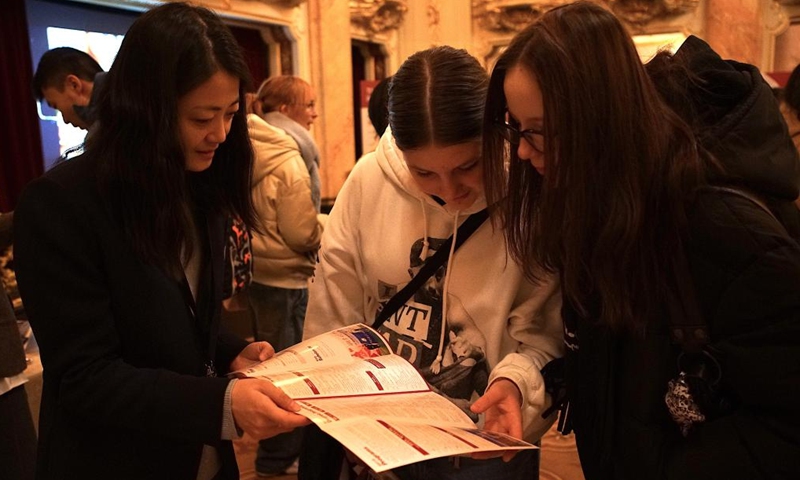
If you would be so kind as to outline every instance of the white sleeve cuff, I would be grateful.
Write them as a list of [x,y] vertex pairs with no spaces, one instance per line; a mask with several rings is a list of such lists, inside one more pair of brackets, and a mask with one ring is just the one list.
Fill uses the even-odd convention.
[[505,378],[513,382],[518,388],[522,395],[522,402],[521,409],[522,413],[523,439],[529,442],[537,442],[556,420],[557,415],[550,415],[547,419],[541,418],[541,413],[551,406],[552,400],[545,390],[544,380],[539,370],[527,356],[521,354],[513,353],[506,356],[492,371],[489,378],[489,384],[499,378]]

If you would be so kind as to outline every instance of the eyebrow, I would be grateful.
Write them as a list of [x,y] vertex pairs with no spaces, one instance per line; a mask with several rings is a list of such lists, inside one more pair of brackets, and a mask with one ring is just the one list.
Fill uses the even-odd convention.
[[[524,119],[528,122],[531,123],[535,123],[537,122],[541,124],[543,121],[543,117],[541,116],[537,116],[535,117],[531,117]],[[510,118],[514,120],[517,123],[521,125],[523,122],[513,115],[510,110],[506,109],[506,111]]]
[[[460,164],[455,166],[453,170],[457,169],[472,165],[472,164],[480,162],[481,156],[479,155],[475,157]],[[418,172],[431,173],[437,173],[434,171],[420,168],[407,164],[410,170],[414,170]]]
[[192,108],[193,111],[201,110],[208,111],[214,111],[214,112],[228,109],[239,103],[239,99],[237,98],[236,100],[231,103],[228,107],[222,108],[221,107],[208,105],[204,106],[203,105]]

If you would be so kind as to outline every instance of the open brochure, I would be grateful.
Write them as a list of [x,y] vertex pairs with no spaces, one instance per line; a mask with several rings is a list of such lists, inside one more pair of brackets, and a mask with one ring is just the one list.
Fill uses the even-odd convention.
[[433,392],[415,368],[400,356],[393,354],[382,336],[375,330],[362,323],[338,329],[312,338],[280,352],[270,359],[244,370],[233,372],[232,376],[264,378],[280,388],[301,405],[300,412],[337,440],[377,473],[405,465],[438,457],[493,451],[519,450],[537,447],[506,435],[479,429],[461,409],[448,400]]

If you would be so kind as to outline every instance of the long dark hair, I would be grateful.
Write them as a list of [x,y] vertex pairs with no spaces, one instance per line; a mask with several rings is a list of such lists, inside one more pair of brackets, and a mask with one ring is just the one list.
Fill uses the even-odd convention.
[[[107,78],[100,102],[97,130],[91,133],[87,142],[87,154],[97,156],[101,163],[99,174],[101,190],[137,254],[145,261],[176,275],[182,267],[181,257],[188,258],[194,246],[191,233],[193,226],[192,209],[240,217],[248,226],[255,227],[255,217],[250,194],[250,182],[253,157],[246,126],[244,93],[249,83],[249,73],[238,45],[228,28],[210,10],[181,3],[171,3],[150,10],[137,19],[127,33]],[[211,166],[203,172],[187,174],[179,133],[177,106],[179,99],[221,70],[240,79],[239,106],[226,139],[217,149]]]
[[800,120],[800,64],[798,64],[791,73],[783,93],[783,98],[786,103],[791,109],[794,115]]
[[480,139],[482,132],[482,120],[489,75],[476,59],[464,50],[446,46],[440,46],[421,51],[412,55],[403,63],[394,76],[389,87],[388,120],[398,147],[402,150],[409,150],[430,145],[448,146]]
[[[599,315],[600,322],[613,327],[642,327],[656,314],[668,294],[660,281],[673,278],[672,260],[683,251],[682,242],[686,227],[684,203],[692,190],[702,182],[702,167],[690,128],[661,101],[643,67],[629,35],[613,14],[593,3],[581,2],[553,9],[515,37],[498,61],[490,82],[484,125],[485,178],[488,202],[498,205],[512,256],[523,265],[525,273],[535,281],[544,271],[561,273],[563,293],[583,315]],[[509,149],[493,125],[505,118],[507,105],[503,87],[506,72],[513,67],[521,67],[536,79],[542,91],[544,104],[545,176],[538,175],[529,162],[519,160],[516,148]]]

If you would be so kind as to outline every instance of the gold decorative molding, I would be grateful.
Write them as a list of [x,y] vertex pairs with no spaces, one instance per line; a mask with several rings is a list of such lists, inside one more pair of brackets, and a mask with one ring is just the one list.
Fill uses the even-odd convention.
[[396,30],[403,22],[404,16],[408,9],[407,0],[349,0],[350,18],[350,23],[363,29],[371,35],[378,34],[391,30]]
[[[263,3],[269,5],[277,6],[281,7],[295,7],[299,6],[308,1],[309,0],[246,0],[251,1]],[[224,0],[229,3],[231,0]]]
[[441,45],[441,8],[437,0],[428,0],[426,11],[427,15],[429,31],[431,35],[432,45]]
[[434,0],[428,2],[427,9],[428,24],[430,28],[431,27],[439,26],[441,19],[441,14],[440,9],[436,1]]
[[[772,1],[770,3],[763,13],[764,23],[764,29],[766,33],[776,36],[786,31],[790,24],[790,19],[786,11],[781,4],[790,6],[791,2],[783,1],[784,2]],[[799,0],[794,2],[800,4]]]
[[474,17],[482,28],[491,32],[506,33],[512,33],[520,31],[537,19],[545,12],[557,6],[570,2],[572,0],[554,0],[542,2],[526,2],[515,0],[473,0],[472,4]]
[[620,19],[629,24],[638,27],[642,27],[654,20],[681,15],[695,10],[699,4],[701,0],[603,0]]
[[[530,1],[526,2],[517,0],[473,0],[473,16],[477,21],[479,26],[488,31],[502,33],[513,33],[518,32],[537,19],[548,10],[570,2],[574,0],[550,0]],[[641,28],[652,21],[680,15],[694,11],[702,0],[593,0],[597,3],[606,5],[624,22],[634,27]],[[800,0],[782,0],[786,2],[800,2]]]

